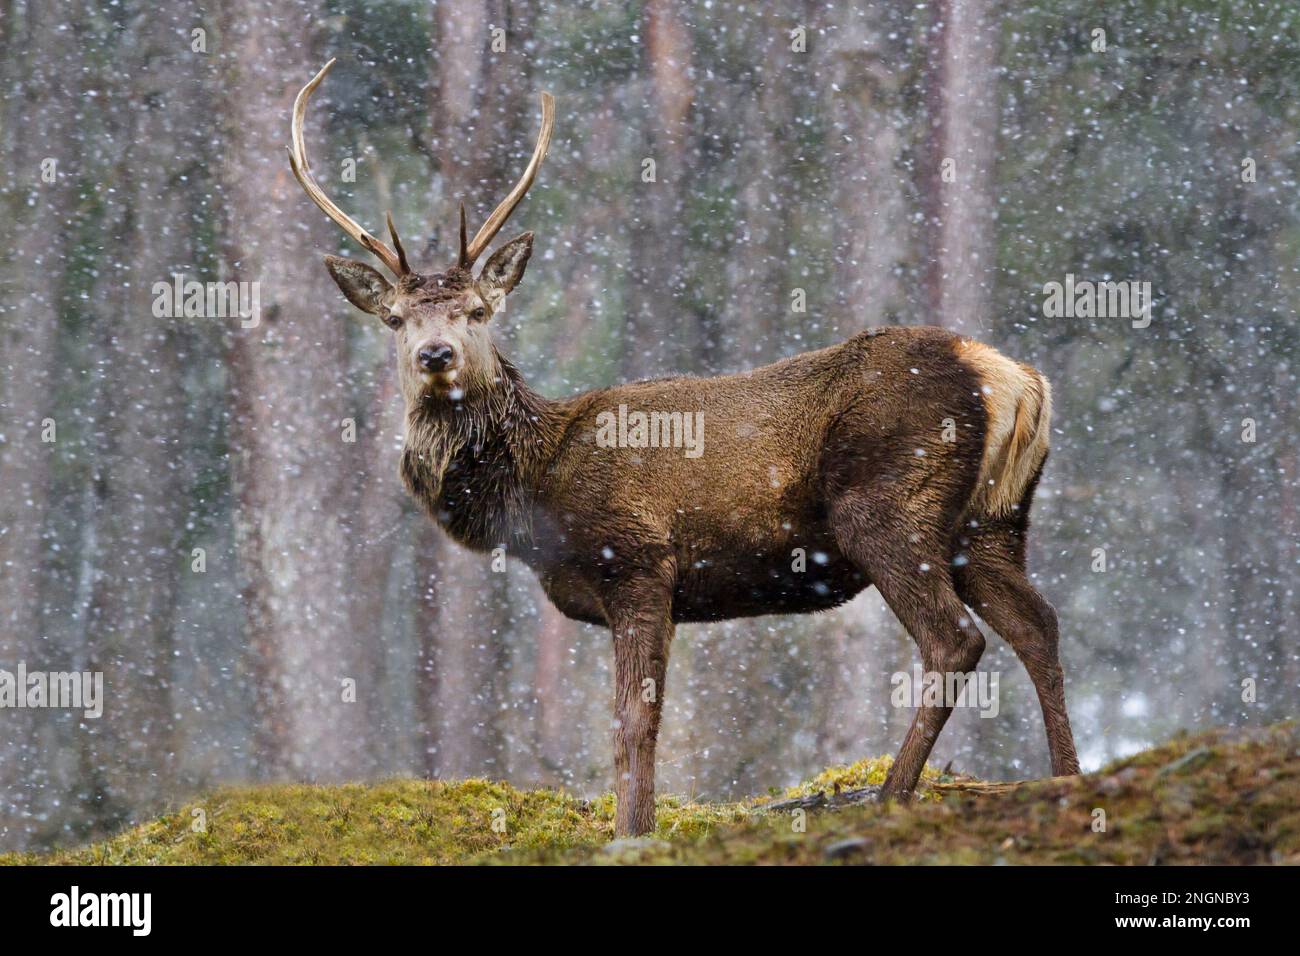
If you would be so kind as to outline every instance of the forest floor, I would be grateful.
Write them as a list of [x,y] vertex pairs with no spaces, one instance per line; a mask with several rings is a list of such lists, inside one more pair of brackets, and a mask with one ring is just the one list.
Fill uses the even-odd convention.
[[613,797],[585,800],[547,789],[525,791],[487,780],[387,782],[336,786],[279,785],[227,788],[98,844],[53,853],[0,855],[0,864],[765,864],[856,863],[887,864],[1221,864],[1300,863],[1300,727],[1290,723],[1268,728],[1184,736],[1084,776],[1017,783],[984,783],[927,769],[918,800],[909,805],[856,804],[884,780],[888,757],[832,769],[797,787],[737,803],[699,803],[667,795],[658,801],[658,829],[653,837],[612,841]]

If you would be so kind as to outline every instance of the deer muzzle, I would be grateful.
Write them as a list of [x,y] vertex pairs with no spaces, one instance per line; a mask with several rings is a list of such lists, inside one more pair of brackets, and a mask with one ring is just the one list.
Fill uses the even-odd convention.
[[457,363],[456,350],[449,343],[439,342],[421,348],[417,353],[417,362],[421,370],[428,373],[437,373],[451,371]]

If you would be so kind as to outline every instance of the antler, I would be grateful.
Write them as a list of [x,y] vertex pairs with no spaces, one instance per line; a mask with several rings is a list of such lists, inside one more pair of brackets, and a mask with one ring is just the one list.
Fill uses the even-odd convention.
[[294,104],[292,118],[292,147],[289,151],[293,173],[311,200],[348,235],[381,260],[397,278],[410,271],[390,213],[386,219],[396,251],[377,239],[338,207],[317,184],[311,172],[303,134],[303,123],[308,100],[335,63],[332,58],[299,93]]
[[461,207],[460,250],[459,263],[462,268],[469,268],[479,257],[502,227],[534,182],[541,163],[549,147],[554,123],[554,97],[543,91],[540,95],[542,107],[542,124],[532,156],[521,178],[504,200],[500,203],[467,245],[465,241],[465,230],[464,207]]

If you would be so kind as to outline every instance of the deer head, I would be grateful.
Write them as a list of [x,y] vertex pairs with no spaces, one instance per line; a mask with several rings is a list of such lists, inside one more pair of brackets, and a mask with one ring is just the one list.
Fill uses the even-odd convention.
[[533,234],[529,231],[505,243],[487,261],[476,278],[472,268],[530,188],[548,148],[554,123],[554,99],[542,92],[542,126],[531,158],[520,180],[471,239],[467,240],[465,206],[460,206],[459,253],[456,262],[441,272],[417,273],[410,268],[390,212],[387,218],[391,247],[368,232],[330,200],[313,178],[305,147],[303,124],[308,100],[335,63],[332,58],[299,93],[293,107],[290,161],[293,173],[311,200],[353,239],[378,258],[394,277],[392,282],[366,263],[334,256],[325,256],[326,267],[346,298],[360,310],[377,316],[396,333],[399,375],[407,401],[452,401],[488,391],[496,377],[498,360],[487,324],[522,277],[532,249]]

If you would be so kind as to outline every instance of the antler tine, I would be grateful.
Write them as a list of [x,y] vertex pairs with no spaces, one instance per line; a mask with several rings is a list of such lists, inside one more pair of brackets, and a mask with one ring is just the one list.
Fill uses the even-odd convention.
[[467,237],[466,208],[463,200],[460,204],[459,231],[459,248],[458,263],[460,268],[467,269],[473,264],[468,254]]
[[393,246],[396,252],[402,275],[410,272],[404,249],[402,245],[390,211],[386,213],[387,226],[392,240]]
[[533,183],[550,143],[554,122],[554,99],[549,93],[541,92],[542,124],[533,154],[520,180],[484,223],[467,247],[462,246],[462,259],[471,264],[480,256],[507,220]]
[[[291,167],[296,178],[310,199],[353,239],[381,260],[394,275],[400,277],[408,272],[404,254],[394,251],[372,235],[337,206],[317,184],[311,172],[303,134],[305,112],[310,97],[336,62],[332,58],[301,90],[295,99],[292,117],[292,146],[289,151]],[[394,240],[401,249],[395,230],[391,230]]]

